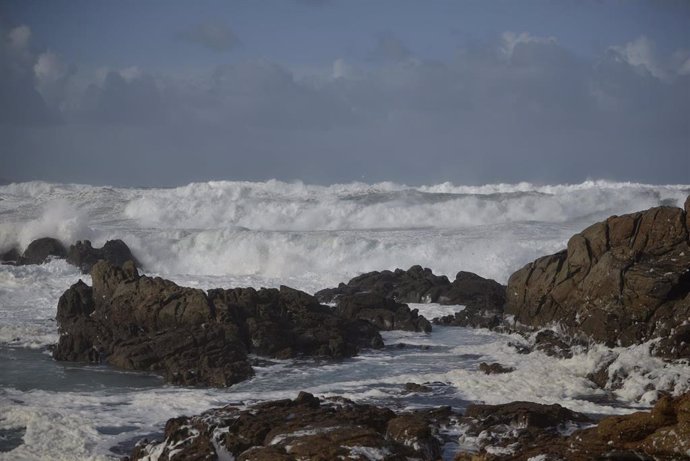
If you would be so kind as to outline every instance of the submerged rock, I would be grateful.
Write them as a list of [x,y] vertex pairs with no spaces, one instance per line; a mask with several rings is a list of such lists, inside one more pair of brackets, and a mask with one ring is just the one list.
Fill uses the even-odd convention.
[[400,460],[408,459],[437,460],[441,453],[440,427],[452,414],[449,408],[398,414],[386,408],[356,403],[345,399],[320,399],[302,391],[295,400],[281,400],[262,403],[245,410],[229,407],[210,410],[197,416],[174,418],[167,422],[163,442],[142,441],[134,450],[131,460],[143,460],[153,453],[160,453],[160,459],[172,459],[173,451],[176,459],[215,459],[224,458],[242,460],[333,460],[337,459],[368,460],[373,459]]
[[93,286],[89,287],[80,281],[65,292],[59,300],[57,318],[61,335],[53,356],[58,360],[104,362],[125,369],[159,372],[171,383],[189,385],[228,386],[250,377],[253,373],[247,354],[252,353],[269,357],[286,358],[304,355],[337,358],[354,356],[361,348],[384,346],[375,326],[363,320],[345,320],[336,315],[331,308],[319,304],[313,296],[288,288],[255,290],[251,288],[219,289],[208,291],[183,287],[162,278],[141,276],[131,260],[120,267],[102,260],[93,266],[91,273]]
[[611,346],[628,346],[659,338],[654,354],[669,358],[690,358],[690,252],[688,221],[688,199],[685,210],[672,207],[659,207],[636,213],[611,217],[586,229],[569,240],[567,250],[540,258],[514,273],[508,281],[506,314],[513,315],[518,322],[533,327],[542,327],[557,323],[571,336],[584,335],[588,338]]
[[486,374],[503,374],[513,372],[515,369],[511,367],[506,367],[498,363],[492,363],[490,364],[483,362],[479,366],[480,371]]

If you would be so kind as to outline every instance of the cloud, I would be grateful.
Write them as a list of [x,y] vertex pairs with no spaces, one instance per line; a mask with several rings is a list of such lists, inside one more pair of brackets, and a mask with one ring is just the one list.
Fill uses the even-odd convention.
[[237,47],[240,43],[239,39],[227,24],[216,22],[204,22],[196,25],[186,30],[179,32],[176,36],[180,39],[194,44],[199,45],[216,52],[227,52]]
[[[120,180],[143,184],[155,168],[155,184],[170,184],[213,177],[252,179],[278,178],[328,182],[357,179],[417,182],[448,180],[465,183],[530,180],[556,182],[581,180],[589,176],[661,182],[687,182],[686,173],[690,112],[689,54],[681,49],[668,56],[658,54],[649,38],[615,45],[594,59],[576,55],[553,38],[508,32],[491,41],[467,45],[449,60],[427,60],[414,56],[404,44],[388,34],[377,38],[377,60],[338,59],[313,75],[293,72],[288,65],[251,58],[217,66],[209,73],[190,79],[176,75],[153,75],[144,66],[107,70],[80,93],[69,93],[65,119],[79,121],[49,128],[0,131],[6,150],[28,165],[46,165],[40,146],[46,146],[61,159],[84,159],[96,151],[102,162],[109,161],[107,173],[120,171],[122,159],[152,168]],[[11,75],[9,61],[27,78],[14,84],[48,93],[46,85],[71,74],[58,55],[47,51],[24,60],[27,40],[18,31],[12,46],[4,46],[2,76]],[[105,174],[95,158],[90,166],[83,164],[85,179],[68,179],[92,182],[90,174]],[[31,105],[29,94],[4,96]]]
[[56,120],[56,114],[50,110],[40,93],[36,90],[33,69],[33,65],[35,58],[30,46],[31,32],[29,27],[22,25],[7,29],[0,25],[0,123],[18,123],[22,124],[45,123]]

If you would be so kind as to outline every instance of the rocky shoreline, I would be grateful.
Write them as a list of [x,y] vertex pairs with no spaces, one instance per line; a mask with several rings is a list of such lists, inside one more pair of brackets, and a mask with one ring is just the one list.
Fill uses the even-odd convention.
[[[607,219],[573,236],[564,251],[537,259],[511,275],[507,287],[469,272],[459,272],[453,282],[422,267],[368,273],[312,295],[291,288],[267,289],[240,288],[203,290],[182,287],[166,279],[141,275],[133,255],[122,241],[110,241],[101,249],[93,249],[89,241],[79,242],[67,249],[54,239],[38,239],[21,254],[13,249],[0,257],[9,264],[39,264],[51,257],[63,258],[93,278],[91,288],[79,280],[60,297],[57,316],[61,336],[53,357],[58,360],[105,363],[128,370],[154,371],[176,385],[226,387],[252,377],[255,356],[271,359],[314,357],[336,360],[354,356],[363,349],[384,347],[379,331],[400,330],[429,333],[435,325],[482,328],[522,334],[530,343],[515,346],[521,354],[536,350],[561,358],[572,357],[572,349],[598,344],[623,347],[649,343],[651,353],[662,359],[687,363],[690,358],[690,196],[682,209],[665,206]],[[340,399],[323,400],[303,392],[296,399],[265,402],[248,409],[226,407],[168,421],[164,441],[139,443],[131,459],[236,459],[240,460],[355,459],[440,459],[445,446],[456,460],[645,459],[690,459],[690,394],[671,396],[659,389],[660,397],[652,411],[594,421],[562,407],[519,402],[493,406],[472,404],[463,414],[447,408],[402,413]],[[406,304],[424,302],[465,306],[455,314],[428,320]],[[617,378],[608,368],[615,356],[588,377],[600,388],[614,388]],[[512,368],[482,362],[480,370],[488,374],[511,373]]]

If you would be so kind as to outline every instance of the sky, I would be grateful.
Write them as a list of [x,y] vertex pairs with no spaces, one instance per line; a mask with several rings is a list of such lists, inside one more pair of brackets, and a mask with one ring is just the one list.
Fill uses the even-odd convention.
[[0,181],[40,180],[123,186],[171,186],[206,180],[296,180],[321,184],[356,181],[374,182],[483,184],[501,182],[574,183],[594,178],[662,184],[690,184],[690,2],[682,0],[653,1],[527,0],[523,1],[361,0],[282,0],[182,1],[0,0]]

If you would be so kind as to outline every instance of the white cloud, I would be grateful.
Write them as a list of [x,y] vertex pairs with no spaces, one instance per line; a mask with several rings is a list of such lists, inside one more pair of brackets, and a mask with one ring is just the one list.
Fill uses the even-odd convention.
[[540,37],[532,35],[526,32],[524,32],[517,34],[511,31],[505,31],[501,37],[501,44],[499,48],[499,53],[506,59],[510,59],[513,55],[515,49],[517,45],[530,43],[545,44],[557,44],[557,41],[555,37]]
[[663,80],[668,80],[669,76],[667,72],[663,69],[655,55],[654,43],[645,36],[641,36],[633,41],[629,42],[622,46],[612,46],[611,49],[617,53],[620,59],[634,67],[642,68],[658,79]]

